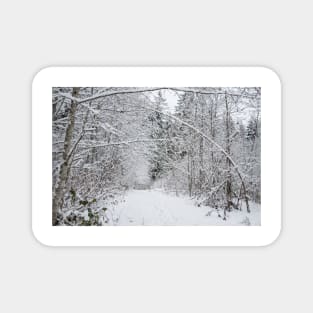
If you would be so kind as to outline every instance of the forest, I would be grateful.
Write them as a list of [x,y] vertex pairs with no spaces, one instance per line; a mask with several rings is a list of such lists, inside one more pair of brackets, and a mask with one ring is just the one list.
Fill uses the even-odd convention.
[[59,226],[179,225],[261,225],[261,88],[257,87],[93,87],[53,87],[52,92],[52,134],[53,138],[52,157],[53,200],[52,205],[52,225]]

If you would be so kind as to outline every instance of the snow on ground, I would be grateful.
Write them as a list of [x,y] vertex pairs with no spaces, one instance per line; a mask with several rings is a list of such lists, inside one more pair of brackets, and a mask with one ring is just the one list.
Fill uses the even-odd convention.
[[167,194],[161,190],[130,190],[125,196],[124,200],[120,201],[113,209],[113,217],[115,221],[115,225],[125,226],[132,225],[136,226],[141,225],[153,225],[157,226],[184,225],[238,225],[242,226],[247,225],[261,225],[260,205],[251,202],[251,214],[247,213],[245,209],[241,211],[235,210],[227,213],[227,220],[225,221],[217,214],[223,215],[223,211],[218,212],[214,209],[203,206],[199,207],[195,205],[193,200],[183,196],[178,197],[174,195]]

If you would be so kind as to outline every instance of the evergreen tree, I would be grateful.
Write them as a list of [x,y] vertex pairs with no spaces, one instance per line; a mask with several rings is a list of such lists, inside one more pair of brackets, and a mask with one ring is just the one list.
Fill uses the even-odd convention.
[[160,90],[154,98],[155,110],[148,117],[151,127],[151,132],[150,137],[156,140],[154,146],[151,148],[149,162],[150,163],[149,174],[152,180],[155,180],[161,177],[161,175],[165,172],[166,162],[167,149],[166,142],[161,140],[166,138],[168,128],[168,124],[164,117],[162,113],[166,108],[167,104]]

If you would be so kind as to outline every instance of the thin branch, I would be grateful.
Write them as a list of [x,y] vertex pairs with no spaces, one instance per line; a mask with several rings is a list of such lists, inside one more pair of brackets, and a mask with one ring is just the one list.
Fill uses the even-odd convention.
[[167,138],[163,138],[159,139],[138,139],[126,141],[116,142],[102,144],[98,145],[94,145],[87,147],[81,147],[81,149],[87,149],[103,147],[119,145],[128,145],[134,143],[152,142],[159,141],[165,141],[169,139]]

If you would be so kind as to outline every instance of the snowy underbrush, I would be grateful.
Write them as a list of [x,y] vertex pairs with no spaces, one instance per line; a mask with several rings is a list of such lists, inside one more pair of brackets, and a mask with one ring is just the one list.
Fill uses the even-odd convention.
[[[58,213],[57,225],[72,226],[103,226],[113,224],[117,222],[116,220],[117,218],[114,214],[112,210],[119,202],[119,201],[123,201],[123,192],[119,191],[114,193],[109,193],[101,197],[96,198],[84,199],[75,199],[75,201],[68,201],[66,208],[63,209],[62,212]],[[71,196],[73,199],[73,192]]]
[[236,224],[241,225],[248,225],[246,226],[255,225],[260,225],[260,204],[250,201],[249,202],[249,211],[247,208],[245,200],[236,198],[231,199],[228,206],[225,204],[227,203],[226,199],[215,199],[203,197],[194,197],[194,202],[196,206],[201,207],[205,207],[209,210],[206,215],[213,218],[219,218],[226,222],[230,219]]
[[250,208],[250,213],[247,212],[246,208],[238,209],[232,209],[228,210],[224,208],[217,207],[213,208],[209,207],[202,207],[207,209],[207,213],[205,215],[208,219],[209,225],[242,226],[261,226],[261,219],[260,204],[249,202]]

